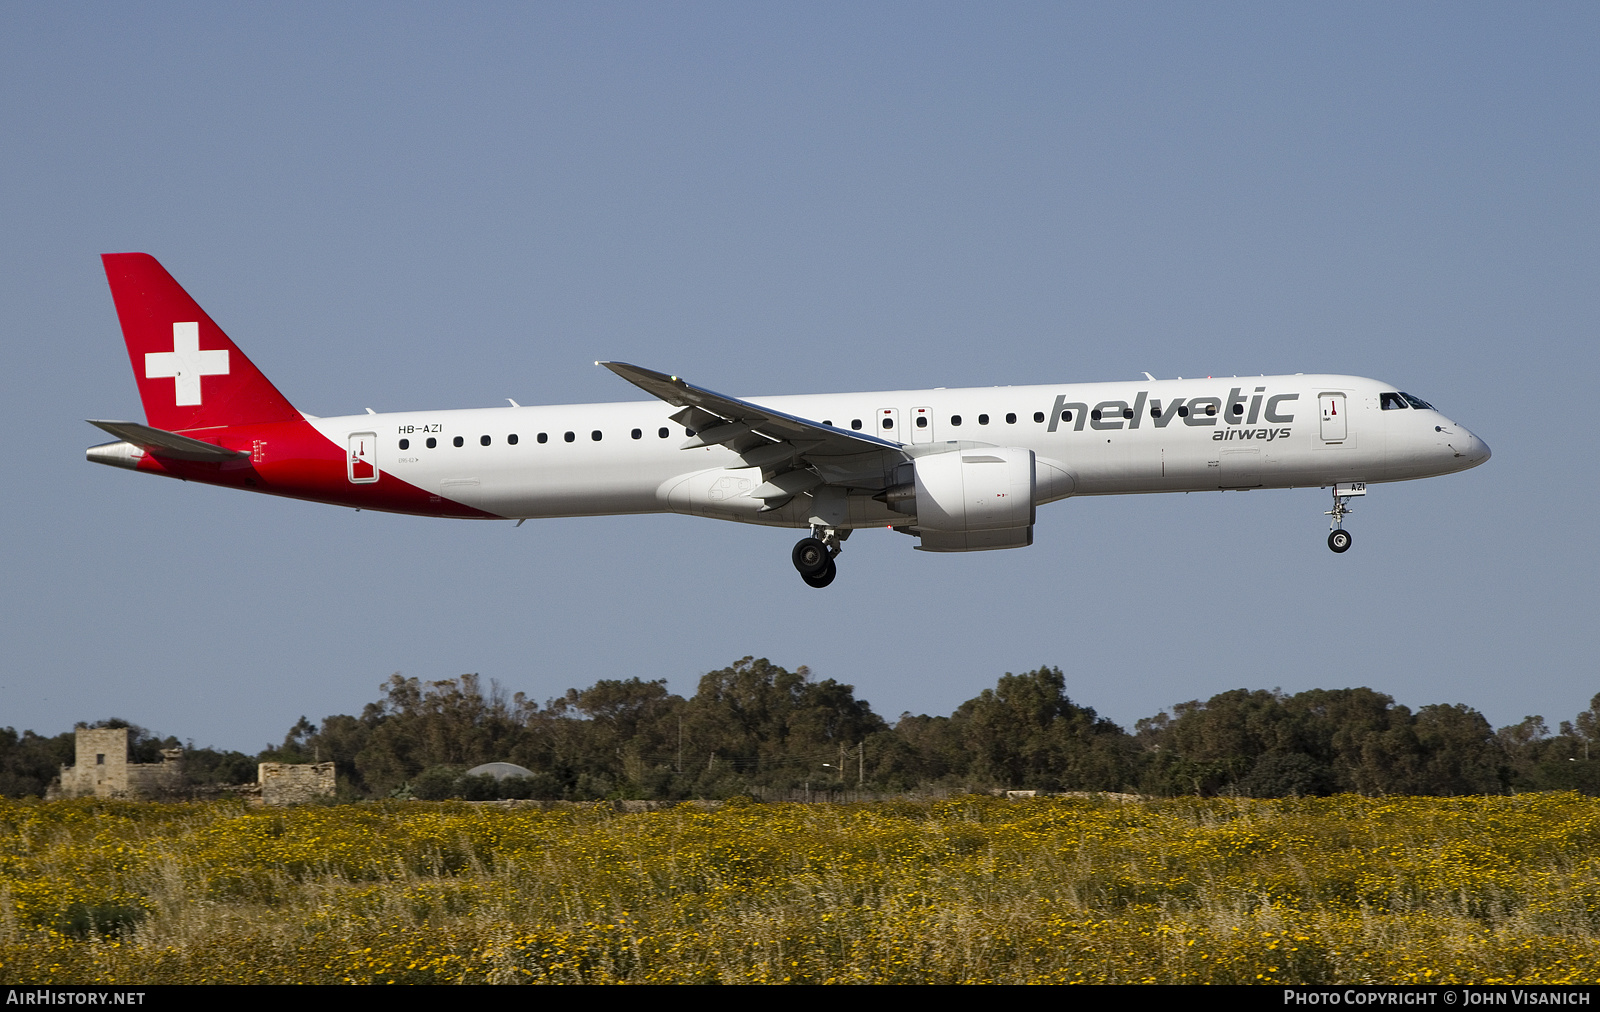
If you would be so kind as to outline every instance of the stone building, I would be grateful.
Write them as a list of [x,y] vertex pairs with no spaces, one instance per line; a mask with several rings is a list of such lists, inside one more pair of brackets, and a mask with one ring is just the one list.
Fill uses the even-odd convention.
[[163,761],[158,763],[129,763],[128,758],[128,728],[80,728],[76,730],[75,764],[61,766],[59,785],[50,796],[62,798],[93,797],[144,799],[171,796],[183,790],[183,750],[179,748],[161,750]]
[[232,796],[269,805],[287,805],[336,796],[336,779],[334,763],[300,764],[258,763],[258,784],[230,786],[191,786],[184,781],[183,748],[162,749],[160,763],[129,763],[129,728],[77,728],[75,736],[75,764],[61,766],[59,780],[48,789],[47,799],[94,797],[136,800],[179,799],[212,799]]
[[303,803],[319,798],[332,798],[336,793],[335,763],[327,762],[312,764],[258,763],[258,779],[261,803],[267,805],[283,805]]

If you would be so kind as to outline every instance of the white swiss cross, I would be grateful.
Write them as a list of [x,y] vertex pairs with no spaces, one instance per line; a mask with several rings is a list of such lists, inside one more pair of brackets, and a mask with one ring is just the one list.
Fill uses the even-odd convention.
[[175,378],[176,406],[192,406],[202,404],[201,377],[209,375],[227,375],[229,371],[229,353],[227,349],[199,350],[198,322],[174,322],[173,327],[174,351],[146,353],[146,378]]

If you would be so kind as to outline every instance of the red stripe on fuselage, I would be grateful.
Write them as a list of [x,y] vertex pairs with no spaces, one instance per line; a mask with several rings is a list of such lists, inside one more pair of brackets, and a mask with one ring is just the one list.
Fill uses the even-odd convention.
[[380,469],[378,482],[356,484],[349,482],[345,450],[302,419],[298,421],[184,430],[180,434],[250,455],[222,463],[189,461],[159,457],[147,452],[138,470],[199,482],[348,507],[434,517],[471,518],[496,518],[491,514],[426,491]]

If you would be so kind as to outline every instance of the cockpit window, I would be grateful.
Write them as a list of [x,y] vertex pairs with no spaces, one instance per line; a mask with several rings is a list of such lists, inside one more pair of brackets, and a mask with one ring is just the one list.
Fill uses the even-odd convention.
[[1408,393],[1402,392],[1400,396],[1404,398],[1409,403],[1411,407],[1420,410],[1434,410],[1432,405]]
[[1407,406],[1406,402],[1402,395],[1396,392],[1384,392],[1380,394],[1380,405],[1382,410],[1390,410],[1405,409]]

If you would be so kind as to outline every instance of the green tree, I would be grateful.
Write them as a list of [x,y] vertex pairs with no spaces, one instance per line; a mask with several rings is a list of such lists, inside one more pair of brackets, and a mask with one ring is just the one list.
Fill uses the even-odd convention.
[[1065,692],[1065,678],[1059,668],[1044,667],[1018,675],[1005,673],[994,688],[961,705],[952,717],[971,760],[967,772],[973,779],[1001,787],[1054,790],[1123,790],[1132,780],[1133,742],[1119,726],[1072,702]]
[[737,782],[773,787],[789,787],[825,776],[841,779],[840,755],[887,727],[864,700],[855,699],[853,686],[828,679],[814,682],[805,666],[791,672],[764,659],[745,657],[730,667],[707,673],[683,711],[685,760],[703,764],[696,790],[708,793],[723,793],[736,789]]
[[0,728],[0,796],[15,798],[29,796],[42,797],[52,780],[58,776],[60,767],[74,759],[75,744],[71,732],[45,738],[28,729],[19,734],[11,727]]
[[1488,721],[1477,711],[1463,705],[1436,704],[1422,707],[1416,712],[1415,733],[1423,755],[1418,786],[1420,793],[1442,796],[1504,793],[1507,773]]

